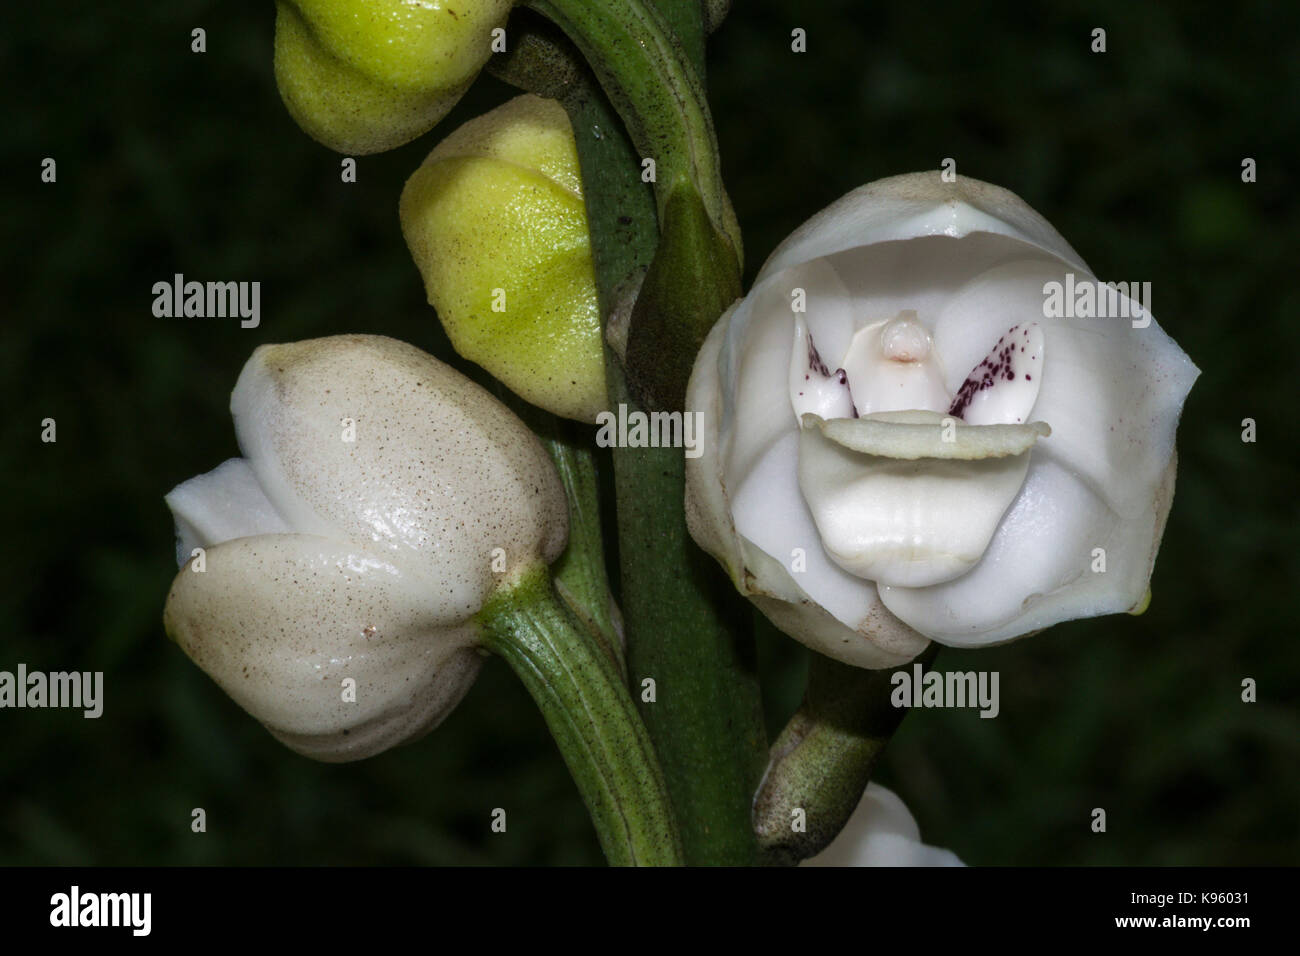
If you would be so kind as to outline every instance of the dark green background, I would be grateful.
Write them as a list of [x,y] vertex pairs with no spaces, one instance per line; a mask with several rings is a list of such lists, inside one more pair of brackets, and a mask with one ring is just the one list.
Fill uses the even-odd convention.
[[[360,160],[358,184],[340,184],[339,158],[302,135],[281,106],[271,73],[272,6],[182,2],[146,5],[25,5],[0,32],[4,74],[3,474],[0,668],[105,670],[105,715],[95,722],[68,711],[0,711],[0,863],[583,863],[600,857],[574,788],[525,692],[496,660],[442,729],[415,745],[351,766],[319,766],[280,747],[165,639],[158,620],[175,565],[166,490],[237,452],[226,403],[239,370],[255,345],[349,331],[383,332],[450,355],[399,233],[395,203],[405,178],[442,133],[511,94],[487,76],[435,133],[391,154]],[[1278,3],[1207,4],[1063,3],[1024,10],[942,0],[913,4],[739,2],[710,45],[710,85],[728,185],[746,235],[749,277],[784,234],[854,185],[957,158],[959,172],[1008,186],[1051,220],[1103,278],[1152,281],[1155,314],[1204,371],[1185,408],[1177,495],[1146,615],[1063,624],[1032,640],[976,653],[943,652],[939,666],[1001,671],[1002,715],[928,711],[908,716],[878,775],[913,807],[926,838],[975,863],[1297,863],[1300,784],[1296,528],[1297,207],[1300,6]],[[191,278],[262,281],[262,327],[244,331],[235,320],[154,319],[150,286],[179,271]],[[798,698],[803,657],[794,643],[768,634],[761,646],[775,727]],[[489,812],[508,808],[508,834],[489,833]],[[58,160],[58,184],[39,183],[40,159]],[[1109,52],[1089,53],[1092,27],[1107,28]],[[190,833],[190,808],[207,809],[208,833]],[[40,443],[40,419],[57,419],[58,443]],[[208,30],[208,53],[190,53],[192,27]],[[1244,156],[1258,159],[1259,183],[1240,182]],[[808,53],[790,53],[790,30],[807,29]],[[1090,810],[1107,808],[1108,833],[1090,832]],[[1259,681],[1259,703],[1239,701],[1245,676]],[[1258,420],[1258,443],[1240,442],[1241,419]]]

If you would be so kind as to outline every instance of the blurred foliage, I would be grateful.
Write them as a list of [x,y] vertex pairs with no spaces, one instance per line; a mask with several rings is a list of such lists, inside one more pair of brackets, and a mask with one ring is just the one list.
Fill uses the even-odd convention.
[[[452,359],[400,237],[396,204],[403,181],[441,134],[512,94],[486,75],[435,134],[386,155],[361,159],[357,184],[340,183],[340,159],[302,135],[281,106],[271,73],[272,6],[178,0],[168,4],[8,7],[0,41],[7,96],[4,161],[4,448],[0,668],[104,670],[105,714],[95,722],[68,711],[0,711],[0,863],[322,863],[561,864],[599,861],[596,839],[539,716],[514,677],[496,660],[444,726],[419,743],[356,765],[319,766],[279,746],[165,639],[158,620],[175,565],[165,491],[236,453],[227,396],[255,345],[349,331],[388,333]],[[1296,863],[1300,856],[1300,650],[1288,605],[1298,584],[1295,425],[1282,392],[1297,380],[1299,295],[1291,261],[1300,233],[1287,170],[1297,154],[1300,8],[1261,0],[1236,5],[1069,2],[1034,8],[936,1],[922,5],[742,0],[710,43],[710,84],[729,189],[745,231],[750,279],[779,239],[819,208],[866,180],[957,159],[958,172],[1009,186],[1051,220],[1103,278],[1152,281],[1155,315],[1205,371],[1184,412],[1178,491],[1146,615],[1063,624],[1034,640],[978,652],[942,652],[939,667],[1001,671],[1001,715],[926,710],[907,717],[879,776],[913,807],[926,838],[975,863]],[[193,279],[261,280],[263,322],[153,318],[151,285],[178,271]],[[764,626],[760,647],[774,732],[796,703],[805,663],[801,649]],[[40,159],[58,160],[58,184],[39,183]],[[508,834],[491,835],[488,815],[507,808]],[[1108,833],[1089,831],[1091,808],[1107,808]],[[1108,53],[1089,52],[1092,27],[1107,29]],[[1244,156],[1259,161],[1259,183],[1240,182]],[[206,28],[208,53],[190,53],[191,28]],[[208,833],[190,832],[191,808],[207,809]],[[1258,680],[1259,703],[1240,702],[1240,681]],[[1258,443],[1240,442],[1241,419],[1258,420]],[[57,419],[57,444],[39,442],[44,417]],[[790,52],[792,28],[807,30],[808,53]]]

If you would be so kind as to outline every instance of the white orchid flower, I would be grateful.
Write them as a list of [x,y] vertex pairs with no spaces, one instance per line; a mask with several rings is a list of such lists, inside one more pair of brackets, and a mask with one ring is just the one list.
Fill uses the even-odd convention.
[[527,568],[556,559],[567,540],[567,513],[563,489],[546,453],[531,432],[503,405],[464,376],[410,345],[379,336],[350,335],[258,348],[245,366],[230,401],[243,456],[178,486],[166,497],[177,524],[179,570],[163,614],[166,631],[228,694],[290,748],[318,760],[343,761],[364,758],[429,731],[458,703],[476,676],[481,660],[472,618],[496,588]]
[[852,867],[941,867],[966,865],[951,851],[922,843],[917,822],[901,799],[892,791],[874,782],[869,783],[862,799],[844,828],[826,848],[818,854],[802,862],[802,866]]
[[779,246],[760,271],[753,290],[719,319],[696,360],[686,402],[716,440],[687,465],[687,512],[692,534],[778,627],[820,652],[850,664],[878,669],[907,662],[931,640],[954,646],[988,645],[1017,638],[1067,619],[1132,610],[1142,605],[1173,494],[1176,422],[1198,370],[1135,297],[1113,295],[1120,317],[1070,315],[1061,290],[1099,286],[1083,260],[1050,224],[1009,191],[968,178],[945,184],[935,172],[887,178],[855,190],[809,220]]

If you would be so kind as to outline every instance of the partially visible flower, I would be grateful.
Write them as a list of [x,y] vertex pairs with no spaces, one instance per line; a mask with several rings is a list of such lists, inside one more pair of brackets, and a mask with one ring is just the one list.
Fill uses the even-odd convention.
[[305,132],[333,150],[352,155],[375,153],[401,146],[432,128],[458,101],[491,55],[492,30],[504,26],[513,3],[505,0],[278,0],[275,42],[275,74],[285,106]]
[[952,851],[924,844],[916,821],[902,800],[890,790],[876,783],[869,783],[860,803],[839,835],[820,853],[800,864],[806,866],[852,867],[934,867],[965,866]]
[[539,442],[512,413],[477,385],[411,345],[378,336],[354,335],[259,347],[245,366],[230,400],[242,456],[174,488],[166,500],[176,519],[179,570],[163,612],[166,631],[228,694],[290,748],[321,761],[347,761],[369,756],[433,729],[459,701],[475,678],[481,660],[471,619],[497,587],[534,565],[558,558],[567,537],[566,501],[559,479]]
[[606,404],[601,324],[576,145],[568,117],[558,102],[525,94],[460,127],[436,147],[406,183],[400,202],[401,223],[409,249],[424,279],[427,294],[456,350],[494,375],[524,399],[561,416],[591,423]]
[[822,653],[853,665],[882,669],[907,662],[931,640],[956,647],[1001,643],[1068,619],[1141,608],[1173,495],[1176,422],[1198,369],[1140,305],[1119,294],[1122,318],[1050,313],[1052,284],[1099,285],[1076,252],[1045,220],[1009,191],[968,178],[944,184],[935,172],[883,179],[850,193],[804,224],[772,253],[750,293],[719,320],[697,358],[686,404],[705,415],[706,454],[687,462],[687,515],[692,534],[778,627]]

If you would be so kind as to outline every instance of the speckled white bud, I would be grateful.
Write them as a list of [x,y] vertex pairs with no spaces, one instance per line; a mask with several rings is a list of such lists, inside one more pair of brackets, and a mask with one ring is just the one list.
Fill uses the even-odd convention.
[[[567,537],[566,496],[545,450],[517,417],[479,386],[413,346],[380,336],[350,335],[259,348],[245,366],[230,402],[243,456],[180,485],[166,497],[176,520],[180,569],[169,595],[163,618],[167,632],[226,692],[290,748],[328,762],[362,759],[429,731],[457,704],[478,672],[473,618],[496,587],[524,568],[559,557]],[[195,547],[204,549],[202,571],[190,562]]]

